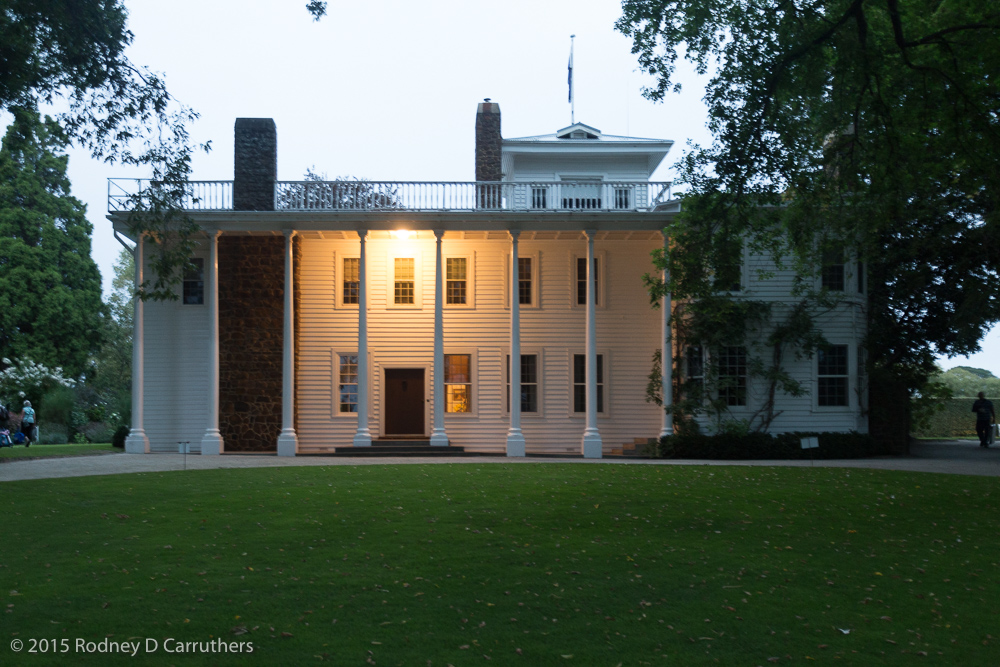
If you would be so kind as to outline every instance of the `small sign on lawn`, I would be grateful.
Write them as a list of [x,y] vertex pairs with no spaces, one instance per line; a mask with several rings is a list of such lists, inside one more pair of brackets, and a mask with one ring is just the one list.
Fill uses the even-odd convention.
[[806,449],[819,448],[818,437],[812,436],[814,437],[805,437],[800,439],[801,447],[804,451]]

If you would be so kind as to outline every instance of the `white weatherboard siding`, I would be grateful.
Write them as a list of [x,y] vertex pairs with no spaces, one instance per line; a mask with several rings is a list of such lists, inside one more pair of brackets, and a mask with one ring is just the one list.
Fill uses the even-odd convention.
[[[644,401],[646,380],[660,335],[660,315],[651,309],[641,281],[642,274],[654,270],[648,253],[663,243],[659,240],[606,240],[595,243],[603,275],[597,318],[597,353],[605,355],[605,411],[597,421],[607,451],[637,437],[655,437],[660,425],[659,408]],[[539,306],[521,307],[521,353],[539,355],[539,413],[521,415],[528,453],[578,453],[585,415],[572,412],[572,354],[584,354],[584,308],[575,305],[575,257],[587,251],[584,236],[572,234],[556,240],[531,240],[522,234],[521,254],[539,262]],[[472,414],[445,414],[445,425],[450,441],[471,451],[503,452],[508,424],[505,367],[509,341],[509,311],[505,280],[510,245],[504,234],[483,234],[474,240],[445,235],[443,256],[468,256],[475,271],[475,307],[444,307],[444,354],[471,354],[473,366]],[[356,427],[356,414],[337,411],[337,355],[357,352],[357,307],[336,305],[343,256],[356,256],[360,242],[350,239],[328,240],[304,238],[301,272],[300,361],[298,380],[298,432],[300,453],[315,452],[350,444]],[[385,406],[381,394],[384,368],[425,367],[426,398],[432,399],[434,242],[428,234],[405,242],[377,235],[369,240],[369,346],[372,363],[371,381],[372,428],[375,436],[383,432]],[[418,271],[418,308],[396,308],[391,301],[391,265],[395,256],[414,256]],[[432,403],[426,401],[425,422],[430,433]]]
[[[857,290],[857,267],[849,261],[845,267],[845,291],[840,294],[840,302],[830,311],[817,313],[816,324],[829,343],[848,346],[848,391],[849,405],[845,407],[831,407],[819,406],[816,399],[817,357],[796,358],[796,349],[785,349],[783,355],[783,367],[796,380],[802,383],[806,394],[796,397],[777,391],[776,410],[779,414],[771,424],[770,432],[823,431],[852,431],[867,432],[867,399],[866,378],[859,376],[859,349],[863,344],[866,331],[865,296]],[[747,298],[769,301],[773,304],[774,321],[779,321],[783,313],[803,297],[794,295],[795,272],[787,268],[778,268],[768,257],[753,255],[746,258],[743,276],[744,294]],[[749,378],[748,405],[730,408],[722,419],[750,419],[766,400],[767,386],[763,379]],[[758,356],[767,364],[771,359],[771,348],[748,346],[750,354]],[[701,418],[700,422],[706,430],[715,430],[715,419]],[[768,274],[761,278],[760,272]]]
[[[208,304],[196,305],[185,305],[178,301],[147,301],[144,305],[145,372],[144,379],[144,428],[150,443],[150,452],[178,452],[178,442],[191,442],[191,452],[199,452],[201,440],[207,425],[209,331],[210,327]],[[200,250],[194,256],[204,258],[208,272],[207,252]],[[146,244],[146,266],[150,265],[151,254]]]

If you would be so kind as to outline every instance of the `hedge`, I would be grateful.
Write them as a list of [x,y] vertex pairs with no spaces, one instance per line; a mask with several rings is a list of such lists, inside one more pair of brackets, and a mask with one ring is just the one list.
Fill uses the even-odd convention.
[[[861,458],[889,454],[888,450],[869,435],[855,432],[843,433],[834,432],[816,433],[804,433],[796,432],[778,434],[754,433],[740,435],[720,434],[714,435],[690,434],[665,436],[658,442],[658,455],[664,458],[685,459],[739,460],[794,459],[828,459]],[[819,448],[803,451],[800,440],[804,437],[818,437]]]
[[965,398],[959,397],[942,401],[942,408],[929,417],[926,424],[914,430],[913,434],[919,437],[955,438],[960,437],[975,437],[975,416],[971,411],[972,404],[977,398]]

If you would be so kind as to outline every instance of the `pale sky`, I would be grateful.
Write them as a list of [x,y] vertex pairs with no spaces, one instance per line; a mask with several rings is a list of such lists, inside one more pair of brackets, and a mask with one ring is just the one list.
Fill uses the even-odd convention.
[[[652,179],[674,180],[673,166],[688,142],[709,143],[701,81],[687,69],[679,76],[685,90],[656,105],[641,97],[641,88],[652,80],[639,73],[629,40],[613,29],[620,12],[620,0],[506,0],[502,4],[457,0],[369,0],[362,2],[330,1],[327,16],[316,24],[305,9],[306,0],[126,0],[134,42],[129,55],[133,62],[165,74],[170,93],[202,115],[191,131],[196,141],[212,140],[213,151],[195,158],[192,180],[232,180],[233,125],[236,117],[271,117],[277,125],[279,180],[299,180],[309,166],[330,177],[351,176],[373,180],[474,181],[474,122],[477,103],[487,97],[500,104],[505,138],[549,133],[571,124],[566,82],[571,33],[576,35],[574,57],[575,119],[607,133],[674,140],[674,148]],[[145,177],[149,174],[97,163],[80,151],[72,151],[69,171],[75,195],[86,203],[94,227],[93,252],[108,291],[119,247],[105,216],[108,177]],[[968,359],[942,360],[942,366],[973,365],[1000,375],[1000,330],[996,328],[984,344],[986,352]]]

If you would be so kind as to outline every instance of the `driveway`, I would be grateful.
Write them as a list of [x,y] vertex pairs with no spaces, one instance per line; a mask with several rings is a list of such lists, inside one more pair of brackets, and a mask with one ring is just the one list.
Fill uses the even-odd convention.
[[280,458],[273,455],[236,455],[208,456],[172,454],[130,455],[122,453],[104,455],[24,460],[8,460],[0,465],[0,482],[6,481],[181,470],[302,466],[342,466],[406,464],[504,463],[523,465],[544,465],[556,463],[587,465],[661,465],[822,467],[861,468],[1000,477],[1000,446],[984,450],[974,441],[914,441],[909,455],[901,456],[814,461],[727,461],[640,459],[612,457],[602,459],[562,458],[536,458],[512,459],[501,456],[476,456],[443,458],[403,457],[370,458],[366,457],[319,457],[313,456]]

